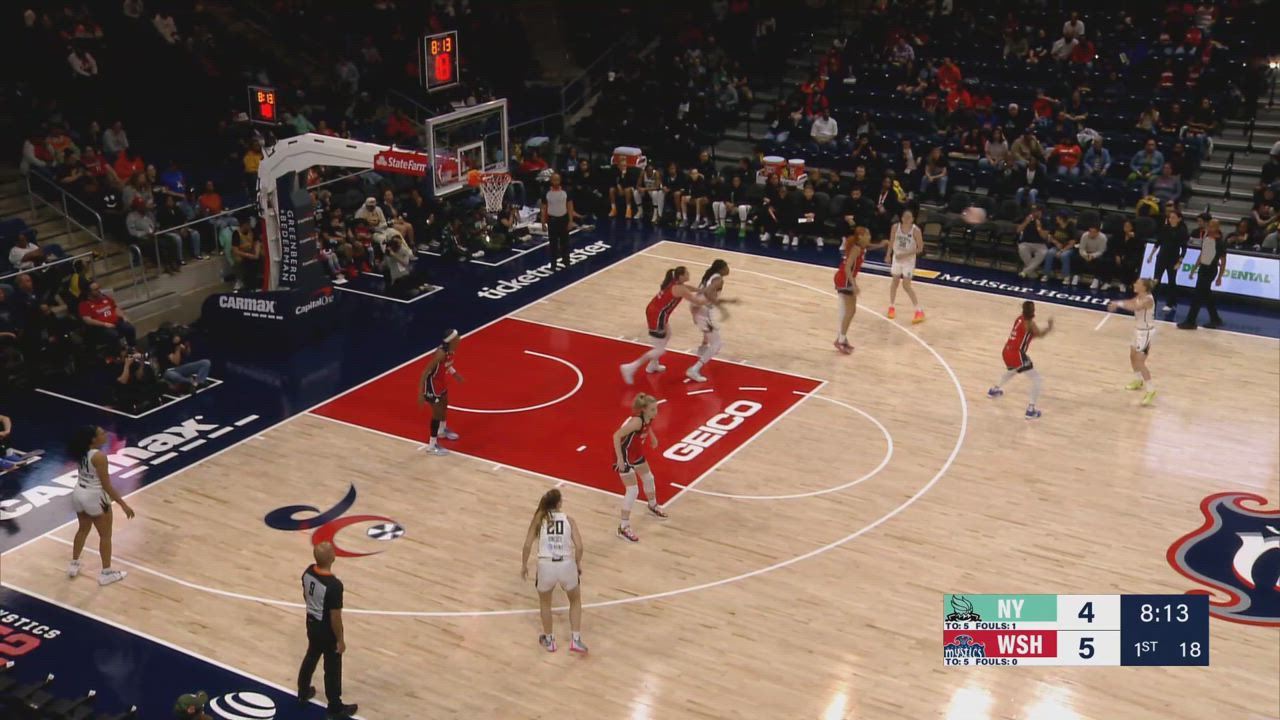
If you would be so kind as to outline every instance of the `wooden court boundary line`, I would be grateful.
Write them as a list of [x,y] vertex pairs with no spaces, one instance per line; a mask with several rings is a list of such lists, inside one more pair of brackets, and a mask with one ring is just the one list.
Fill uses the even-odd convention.
[[[961,422],[956,441],[949,455],[928,482],[903,502],[876,520],[841,538],[807,552],[767,566],[726,578],[653,594],[626,597],[592,603],[584,603],[583,607],[593,609],[657,600],[713,588],[772,572],[817,556],[844,545],[887,522],[913,505],[936,485],[956,461],[967,436],[969,409],[963,387],[951,366],[927,341],[896,323],[890,323],[914,339],[935,357],[953,383],[961,404]],[[392,617],[440,618],[531,615],[541,611],[536,608],[478,611],[398,611],[345,608],[344,612],[351,614]],[[173,581],[185,587],[203,590],[212,594],[283,607],[302,608],[303,604],[244,595],[198,585],[129,562],[116,557],[116,561]],[[626,256],[546,296],[550,297],[623,261],[633,258],[641,252]],[[753,271],[743,270],[748,273],[764,276],[826,295],[826,291],[794,281]],[[338,397],[353,391],[429,354],[420,356],[342,393]],[[46,536],[65,545],[67,541],[51,535],[56,529],[24,543],[20,547]],[[513,311],[471,332],[476,332],[518,311]],[[348,423],[312,413],[310,409],[304,413],[343,424]],[[296,417],[295,415],[267,428],[272,429]],[[372,432],[382,432],[354,424],[356,428]],[[554,611],[568,611],[568,606],[557,606]],[[158,485],[172,475],[153,483]]]
[[[635,255],[648,255],[661,258],[665,257],[648,251],[660,245],[666,243],[686,248],[697,248],[713,252],[728,253],[756,259],[766,259],[809,268],[821,268],[834,269],[834,265],[830,266],[768,255],[759,255],[744,251],[725,248],[716,248],[675,239],[669,239],[664,236],[657,243],[635,253]],[[1020,300],[1020,296],[997,293],[984,290],[953,285],[934,279],[915,277],[930,287],[937,287],[949,290],[980,294],[990,297],[1002,297]],[[1054,298],[1038,297],[1033,302],[1041,302],[1069,309],[1097,313],[1112,314],[1103,307],[1099,308],[1084,307],[1061,302]],[[1221,328],[1208,328],[1201,326],[1199,329],[1268,341],[1280,345],[1280,337],[1276,337],[1247,333]],[[880,263],[865,262],[863,268],[887,267]],[[1156,322],[1177,326],[1177,321],[1155,318]],[[870,313],[879,315],[878,311],[868,309]],[[686,259],[681,262],[692,262]]]
[[[128,633],[209,664],[218,668],[277,690],[288,696],[297,697],[297,689],[291,689],[248,672],[241,670],[192,650],[177,645],[115,621],[97,615],[87,610],[62,603],[8,581],[1,581],[0,585],[15,591],[110,627]],[[320,707],[328,707],[316,697],[308,703]],[[361,716],[352,716],[358,720]]]
[[[241,439],[151,483],[139,487],[126,494],[126,498],[161,484],[226,452],[265,433],[275,429],[301,416],[312,414],[312,411],[418,361],[434,352],[435,346],[424,352],[294,414],[282,418],[252,435]],[[499,322],[532,305],[561,293],[633,257],[636,253],[623,255],[534,301],[511,310],[465,333],[461,337],[469,336]],[[74,518],[66,522],[0,553],[0,558],[15,552],[29,544],[54,533],[77,522]]]

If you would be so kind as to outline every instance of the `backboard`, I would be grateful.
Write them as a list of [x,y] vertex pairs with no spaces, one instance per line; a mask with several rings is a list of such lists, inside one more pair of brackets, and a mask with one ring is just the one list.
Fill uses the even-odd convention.
[[444,197],[467,187],[467,173],[472,170],[499,172],[508,171],[508,108],[506,99],[499,99],[431,118],[426,121],[428,152],[431,161],[435,196]]

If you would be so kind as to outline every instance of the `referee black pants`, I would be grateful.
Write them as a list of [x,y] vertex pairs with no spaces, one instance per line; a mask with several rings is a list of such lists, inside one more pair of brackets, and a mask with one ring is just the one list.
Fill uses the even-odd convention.
[[1165,290],[1164,304],[1170,307],[1176,307],[1178,300],[1177,274],[1180,263],[1176,255],[1166,255],[1162,253],[1157,255],[1155,267],[1154,279],[1162,285]]
[[332,710],[340,709],[343,705],[341,700],[342,684],[342,655],[337,652],[337,641],[331,626],[326,623],[308,620],[307,625],[308,647],[299,671],[298,686],[300,695],[304,694],[311,685],[312,678],[321,657],[324,661],[324,687],[328,708]]
[[1218,266],[1216,262],[1208,266],[1200,265],[1197,272],[1195,289],[1189,312],[1183,322],[1192,325],[1196,324],[1201,307],[1207,307],[1211,323],[1218,324],[1222,322],[1217,310],[1212,288],[1218,273]]
[[568,267],[570,260],[569,215],[558,217],[554,216],[548,217],[548,235],[551,258],[552,262],[562,261]]

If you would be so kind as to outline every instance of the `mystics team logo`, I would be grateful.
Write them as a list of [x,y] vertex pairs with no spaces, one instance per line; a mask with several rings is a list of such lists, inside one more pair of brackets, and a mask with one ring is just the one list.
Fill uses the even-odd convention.
[[985,643],[977,642],[969,635],[957,635],[949,642],[944,645],[944,658],[975,658],[986,657]]
[[[342,549],[337,540],[338,533],[348,527],[363,523],[374,523],[366,529],[366,536],[379,541],[391,541],[402,537],[405,532],[404,527],[390,518],[374,515],[360,515],[342,516],[356,503],[357,493],[355,486],[351,485],[345,497],[327,511],[321,512],[315,507],[307,505],[296,505],[279,508],[267,514],[264,520],[269,527],[283,531],[298,531],[315,529],[312,538],[313,546],[327,541],[333,545],[337,556],[350,558],[369,556],[379,552],[356,553]],[[297,517],[303,513],[310,513],[311,517]]]
[[981,616],[977,613],[973,611],[973,604],[964,597],[959,595],[952,597],[950,601],[952,612],[947,615],[945,619],[948,622],[976,622],[981,621]]
[[1280,627],[1280,510],[1259,510],[1268,504],[1264,497],[1243,493],[1220,493],[1205,498],[1200,506],[1204,521],[1201,527],[1177,540],[1167,551],[1168,562],[1183,575],[1226,596],[1226,601],[1210,600],[1210,614],[1226,620],[1249,624]]

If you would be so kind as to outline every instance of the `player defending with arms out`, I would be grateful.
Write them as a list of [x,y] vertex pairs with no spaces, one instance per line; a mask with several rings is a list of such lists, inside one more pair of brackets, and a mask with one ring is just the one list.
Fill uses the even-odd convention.
[[691,304],[698,305],[707,303],[692,286],[688,285],[689,275],[687,268],[679,266],[667,271],[657,294],[651,299],[646,308],[646,318],[652,348],[633,361],[620,366],[620,371],[627,385],[634,383],[634,375],[643,363],[646,367],[648,373],[661,373],[667,368],[658,362],[664,353],[671,337],[670,318],[682,300],[689,300]]
[[449,452],[437,444],[440,438],[452,441],[459,439],[458,434],[447,429],[448,387],[450,378],[462,383],[463,379],[453,366],[459,339],[458,330],[450,330],[446,334],[441,345],[436,348],[428,362],[421,379],[420,388],[419,407],[425,402],[431,406],[432,414],[430,436],[425,452],[436,455],[445,455]]
[[723,305],[735,303],[737,301],[721,297],[725,278],[729,273],[729,266],[725,260],[717,258],[704,273],[698,289],[698,293],[703,302],[690,304],[695,326],[703,333],[703,340],[698,350],[698,360],[687,370],[686,375],[691,381],[700,383],[708,381],[699,371],[717,354],[722,346],[719,329],[720,322],[729,316],[722,309]]
[[856,280],[862,266],[871,238],[870,231],[864,227],[854,229],[852,217],[846,216],[844,222],[851,231],[845,237],[842,247],[842,259],[834,277],[834,283],[839,303],[839,331],[833,346],[843,354],[852,354],[853,346],[847,341],[847,332],[857,311],[857,297],[859,290]]
[[562,496],[559,489],[551,489],[543,495],[529,526],[523,547],[521,578],[527,580],[529,556],[534,542],[538,542],[538,551],[535,584],[539,595],[541,620],[543,632],[539,636],[539,643],[549,652],[554,652],[557,648],[553,632],[552,597],[557,584],[566,590],[570,604],[571,643],[570,651],[584,654],[588,651],[580,636],[582,611],[580,581],[583,544],[575,521],[562,511]]
[[1134,379],[1125,386],[1127,390],[1146,390],[1140,403],[1145,406],[1152,403],[1156,395],[1155,385],[1146,363],[1155,329],[1154,311],[1156,303],[1153,292],[1154,280],[1143,278],[1136,281],[1134,287],[1135,295],[1132,299],[1115,301],[1108,303],[1108,311],[1126,310],[1134,313],[1135,323],[1133,339],[1129,349],[1131,367],[1134,373]]
[[890,244],[886,259],[891,267],[890,304],[886,316],[891,319],[896,317],[896,300],[899,284],[903,287],[914,306],[913,324],[922,323],[926,317],[911,283],[918,255],[924,251],[922,230],[914,224],[914,215],[910,207],[902,211],[899,222],[893,225],[890,231]]
[[1042,413],[1036,406],[1042,387],[1042,379],[1027,353],[1032,339],[1045,336],[1053,329],[1054,321],[1050,318],[1043,329],[1034,323],[1035,305],[1031,300],[1022,303],[1022,313],[1015,321],[1002,353],[1007,370],[995,386],[988,390],[988,397],[994,399],[1003,395],[1002,386],[1016,375],[1025,373],[1031,382],[1030,402],[1025,413],[1026,420],[1040,419]]
[[631,510],[638,495],[636,476],[643,482],[649,511],[658,518],[668,518],[667,513],[658,505],[654,478],[644,456],[643,447],[646,437],[653,448],[658,448],[658,440],[652,426],[658,411],[658,402],[653,396],[642,393],[637,395],[632,404],[632,414],[613,435],[612,441],[615,454],[614,468],[621,478],[625,488],[620,524],[617,530],[618,537],[634,542],[640,540],[630,526]]

